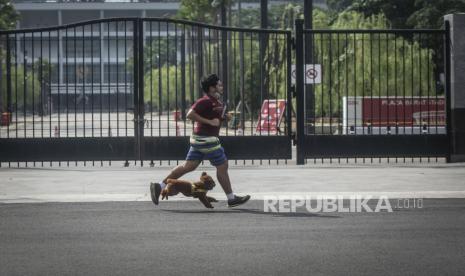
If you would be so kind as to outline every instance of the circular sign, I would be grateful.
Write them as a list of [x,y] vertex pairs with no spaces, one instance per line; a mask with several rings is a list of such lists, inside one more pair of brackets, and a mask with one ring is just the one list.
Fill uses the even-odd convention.
[[293,72],[290,74],[292,74],[292,78],[296,79],[296,70],[295,69],[291,71]]
[[318,71],[316,69],[312,68],[311,68],[307,70],[306,73],[306,77],[312,79],[316,79],[318,75]]

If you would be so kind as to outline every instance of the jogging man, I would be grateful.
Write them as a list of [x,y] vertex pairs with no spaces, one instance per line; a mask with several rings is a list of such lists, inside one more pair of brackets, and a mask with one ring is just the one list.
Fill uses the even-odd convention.
[[194,130],[190,140],[190,148],[184,163],[173,169],[167,177],[158,183],[151,183],[150,187],[152,202],[158,206],[161,190],[165,187],[167,179],[177,179],[181,177],[185,174],[195,170],[203,159],[208,159],[212,165],[216,167],[217,171],[217,178],[225,193],[228,200],[228,207],[234,207],[243,204],[250,199],[250,195],[242,196],[238,196],[233,193],[228,172],[228,161],[218,138],[221,122],[224,116],[225,107],[221,101],[223,92],[223,86],[221,81],[216,74],[212,74],[202,80],[201,85],[204,95],[193,104],[186,117],[194,122]]

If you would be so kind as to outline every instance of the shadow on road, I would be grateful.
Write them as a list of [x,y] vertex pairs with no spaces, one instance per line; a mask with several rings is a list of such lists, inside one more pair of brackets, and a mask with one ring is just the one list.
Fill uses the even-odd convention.
[[279,217],[300,217],[298,218],[306,217],[311,218],[309,217],[328,218],[340,218],[340,216],[335,216],[323,215],[312,213],[302,213],[304,212],[289,213],[263,212],[265,211],[258,209],[242,209],[220,210],[214,210],[216,209],[210,210],[167,210],[165,209],[162,211],[174,213],[189,214],[203,214],[208,213],[213,214],[217,213],[224,214],[233,214],[244,213],[257,215],[261,215]]

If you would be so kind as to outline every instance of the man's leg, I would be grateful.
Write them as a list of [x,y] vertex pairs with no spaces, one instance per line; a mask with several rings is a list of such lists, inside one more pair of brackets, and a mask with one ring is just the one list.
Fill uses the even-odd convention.
[[199,165],[200,164],[200,160],[186,160],[185,162],[179,165],[173,169],[170,173],[163,181],[163,183],[166,183],[167,179],[177,179],[190,172],[195,170]]
[[239,196],[235,195],[232,191],[231,184],[228,172],[228,161],[226,160],[220,165],[216,165],[217,171],[217,177],[228,199],[228,205],[229,207],[233,207],[238,206],[245,203],[246,202],[250,199],[250,195],[243,196]]
[[159,201],[159,197],[162,189],[166,186],[166,183],[167,179],[177,179],[185,174],[190,172],[196,169],[200,163],[200,160],[186,160],[184,163],[179,165],[173,169],[170,173],[164,180],[159,183],[151,183],[150,188],[151,194],[151,198],[154,204],[158,205]]
[[227,195],[232,193],[231,183],[230,180],[228,172],[228,163],[227,159],[224,163],[216,167],[217,169],[217,178],[224,191]]

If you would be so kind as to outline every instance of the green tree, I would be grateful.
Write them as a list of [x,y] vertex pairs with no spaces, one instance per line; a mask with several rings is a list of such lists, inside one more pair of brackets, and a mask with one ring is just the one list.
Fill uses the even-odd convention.
[[[434,85],[438,77],[437,72],[442,72],[435,60],[440,49],[432,44],[420,43],[419,36],[409,36],[369,34],[323,34],[315,33],[314,38],[315,63],[322,64],[323,72],[322,84],[316,86],[315,91],[317,116],[340,116],[342,111],[342,99],[346,96],[400,96],[439,95],[443,92]],[[229,107],[233,110],[240,100],[245,99],[252,112],[251,116],[256,116],[260,109],[262,99],[260,93],[260,67],[263,62],[265,68],[264,76],[268,89],[267,93],[270,99],[284,98],[287,90],[286,81],[286,40],[272,35],[268,36],[268,47],[263,61],[259,59],[259,46],[258,35],[247,33],[243,34],[232,32],[230,36],[229,53],[242,53],[229,55],[229,67],[242,69],[238,70],[231,70],[228,83]],[[313,16],[314,29],[389,29],[392,24],[382,12],[367,16],[362,12],[348,10],[335,14],[315,8]],[[296,18],[303,18],[301,5],[287,4],[273,11],[273,28],[292,29]],[[244,9],[241,15],[242,27],[259,27],[259,13],[257,9]],[[204,40],[204,66],[217,60],[207,60],[208,56],[214,56],[221,46],[217,40]],[[194,64],[194,60],[186,60],[186,64]],[[170,95],[174,95],[172,90],[174,86],[170,84]],[[170,107],[176,102],[169,101]],[[162,95],[163,99],[167,100],[167,95]],[[242,88],[241,83],[242,76],[244,81]],[[174,69],[169,69],[171,76]]]
[[7,30],[12,29],[16,26],[16,22],[19,18],[18,14],[9,0],[0,0],[0,30]]
[[[166,64],[159,68],[154,68],[146,73],[144,77],[144,101],[149,107],[149,111],[167,111],[181,109],[182,103],[182,89],[181,85],[182,75],[182,71],[180,66],[175,66],[173,65],[169,66]],[[189,67],[187,66],[185,71],[186,95],[185,101],[189,107],[191,103],[190,95],[191,95],[190,85],[186,85],[192,82],[191,81]]]
[[[14,28],[19,17],[13,6],[10,1],[6,0],[0,0],[0,30],[8,30]],[[5,74],[3,70],[6,68],[4,64],[5,56],[5,47],[6,41],[2,40],[0,43],[0,59],[2,62],[2,66],[0,66],[0,76],[4,76]],[[0,94],[0,112],[6,104],[3,100],[4,97],[6,100],[6,95]],[[6,86],[5,82],[5,78],[0,79],[0,87]],[[3,89],[0,91],[4,91]]]
[[173,37],[169,38],[165,37],[154,37],[144,48],[144,72],[148,71],[152,68],[158,68],[167,64],[168,63],[173,63],[176,59],[177,56],[176,49],[180,49],[180,43],[181,37],[178,37],[177,42]]
[[354,3],[354,0],[326,0],[326,3],[330,12],[333,14],[338,14],[338,13],[343,11],[352,4],[353,1]]
[[456,13],[465,12],[465,0],[434,0],[436,1],[428,0],[416,0],[415,3],[416,8],[414,12],[410,15],[407,21],[407,25],[411,26],[414,28],[440,28],[443,24],[443,17],[447,14],[451,14]]
[[[234,33],[232,38],[233,42],[231,46],[234,49],[239,52],[241,48],[240,36],[246,42],[242,46],[244,50],[242,55],[233,55],[229,60],[230,66],[233,68],[243,68],[244,90],[240,85],[241,72],[236,70],[237,73],[229,76],[229,83],[230,83],[228,91],[230,104],[229,109],[234,110],[236,106],[240,101],[244,100],[253,113],[248,115],[256,116],[261,106],[260,97],[260,74],[259,45],[256,34],[249,33],[245,34]],[[273,96],[274,92],[270,92],[270,96]],[[265,60],[269,60],[269,57],[265,57]]]
[[[18,20],[19,16],[18,14],[9,0],[0,0],[0,31],[5,30],[13,29],[16,25],[16,21]],[[6,39],[1,38],[0,41],[0,63],[1,61],[0,69],[0,92],[5,91],[1,88],[6,85],[6,78],[4,78],[5,74],[6,74],[4,70],[6,68],[5,55],[6,55],[5,50]],[[2,99],[7,97],[2,93],[0,97],[0,112],[3,111],[6,104]]]
[[177,17],[188,20],[219,25],[218,14],[219,16],[221,5],[224,4],[228,9],[232,4],[233,0],[181,0],[179,11],[178,9]]
[[[30,69],[25,70],[22,65],[11,66],[11,99],[12,109],[20,112],[23,110],[30,113],[34,106],[34,110],[38,110],[37,108],[40,102],[40,90],[41,88],[39,78],[36,72],[32,73]],[[6,68],[6,64],[2,64],[2,74],[0,77],[6,81],[2,81],[1,93],[2,97],[2,106],[3,110],[7,110],[7,99]]]
[[354,0],[352,4],[345,9],[363,13],[365,16],[369,16],[381,13],[384,14],[390,23],[391,28],[407,29],[414,28],[440,28],[443,24],[443,16],[450,13],[465,12],[465,0],[388,0]]
[[401,29],[407,27],[406,23],[409,17],[415,10],[415,4],[416,0],[390,0],[386,1],[376,0],[356,0],[345,10],[352,11],[356,11],[361,13],[367,17],[374,15],[380,14],[384,14],[388,21],[387,28],[397,28]]
[[176,16],[183,19],[189,20],[208,23],[216,22],[215,18],[217,14],[216,9],[212,7],[212,0],[181,0],[180,7]]
[[[444,92],[436,90],[434,73],[437,66],[434,62],[432,49],[423,47],[417,39],[407,39],[401,36],[392,34],[371,34],[352,33],[348,34],[317,34],[314,41],[316,62],[322,65],[322,83],[315,86],[316,116],[321,117],[330,116],[336,117],[341,116],[343,97],[354,96],[391,96],[395,97],[428,96],[433,97]],[[383,14],[366,17],[359,13],[351,11],[341,13],[331,26],[332,29],[387,29],[388,22]]]

